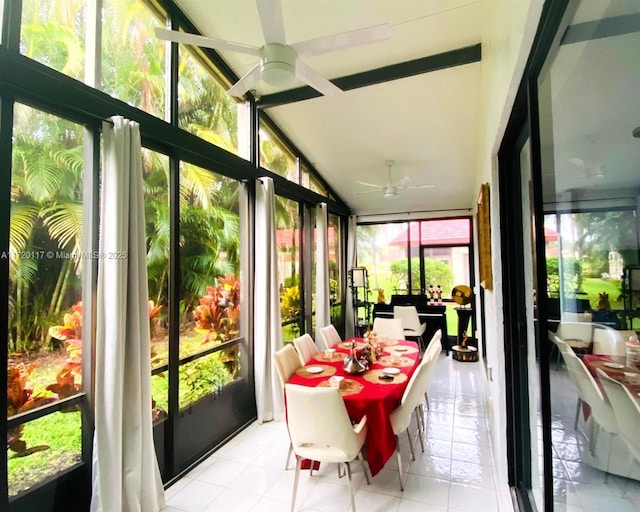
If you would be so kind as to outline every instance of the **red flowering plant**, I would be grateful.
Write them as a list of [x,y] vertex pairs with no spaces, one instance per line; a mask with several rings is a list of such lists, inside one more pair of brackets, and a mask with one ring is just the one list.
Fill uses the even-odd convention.
[[218,278],[216,286],[207,286],[205,295],[201,297],[194,311],[194,316],[196,323],[195,331],[206,335],[202,343],[213,341],[221,343],[237,337],[239,333],[240,309],[240,284],[234,273]]
[[[81,381],[82,361],[82,329],[83,315],[82,302],[80,301],[73,305],[70,312],[65,314],[63,318],[64,325],[57,325],[49,328],[49,333],[52,337],[65,342],[68,355],[69,356],[64,365],[56,375],[56,383],[49,385],[46,389],[58,395],[58,398],[65,398],[76,394],[81,391],[81,384],[75,380]],[[153,301],[148,301],[148,316],[152,327],[154,317],[161,311],[162,305],[156,306]],[[152,405],[152,419],[156,419],[167,415],[153,400]],[[153,345],[151,351],[151,360],[152,366],[160,361]],[[76,410],[71,407],[68,411]]]
[[65,398],[77,394],[81,390],[80,382],[76,383],[76,377],[81,381],[82,347],[82,327],[83,315],[82,302],[79,301],[71,307],[71,312],[64,315],[63,319],[64,325],[57,325],[49,328],[49,333],[51,337],[65,342],[68,358],[61,370],[59,370],[56,376],[56,383],[50,385],[45,388],[57,394],[59,398]]
[[[55,397],[38,395],[34,395],[29,380],[30,375],[34,368],[33,365],[27,367],[23,364],[17,364],[8,366],[7,383],[7,416],[9,417],[47,404],[57,400]],[[21,457],[29,455],[38,451],[46,450],[50,446],[42,445],[28,447],[26,442],[22,438],[23,424],[10,428],[7,430],[7,448],[14,452],[15,456]]]

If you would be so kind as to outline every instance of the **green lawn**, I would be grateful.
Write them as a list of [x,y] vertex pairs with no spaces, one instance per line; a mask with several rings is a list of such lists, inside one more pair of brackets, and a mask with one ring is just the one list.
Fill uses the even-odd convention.
[[621,280],[604,280],[600,278],[584,278],[582,286],[582,291],[585,292],[593,310],[597,310],[598,302],[600,293],[608,293],[610,305],[613,310],[621,310],[625,308],[622,300],[618,300],[621,292]]

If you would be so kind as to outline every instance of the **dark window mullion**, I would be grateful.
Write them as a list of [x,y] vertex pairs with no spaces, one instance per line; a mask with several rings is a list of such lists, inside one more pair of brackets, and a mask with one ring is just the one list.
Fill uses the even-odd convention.
[[[12,157],[13,99],[7,95],[0,97],[0,169],[11,169]],[[9,250],[9,244],[11,189],[11,172],[2,172],[0,178],[0,250],[6,254]],[[8,334],[9,324],[8,314],[9,310],[9,258],[0,258],[0,330],[3,334],[2,337],[6,340]],[[8,510],[8,477],[7,450],[0,450],[0,510]],[[0,343],[0,364],[4,365],[5,370],[0,372],[0,389],[6,389],[8,378],[6,368],[8,360],[8,342]],[[6,439],[7,433],[6,413],[7,409],[7,395],[3,391],[0,395],[0,408],[4,413],[0,435]]]

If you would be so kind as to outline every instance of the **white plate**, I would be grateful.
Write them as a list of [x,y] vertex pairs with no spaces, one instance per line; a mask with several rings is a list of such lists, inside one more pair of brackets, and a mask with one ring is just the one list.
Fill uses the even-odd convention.
[[604,362],[603,365],[609,368],[616,369],[620,369],[624,368],[624,365],[618,363],[608,362]]
[[383,369],[383,373],[386,374],[391,375],[395,375],[400,373],[400,369],[392,367],[388,367]]
[[311,367],[307,367],[306,370],[309,373],[314,374],[321,373],[323,370],[323,368],[318,366],[309,366]]

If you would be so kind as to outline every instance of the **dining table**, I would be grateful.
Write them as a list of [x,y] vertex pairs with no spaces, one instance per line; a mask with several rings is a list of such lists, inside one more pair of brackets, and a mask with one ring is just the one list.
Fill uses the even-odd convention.
[[640,367],[637,362],[628,361],[626,356],[622,356],[602,354],[587,354],[583,356],[583,362],[598,384],[599,380],[595,369],[599,369],[612,379],[621,383],[628,388],[634,398],[640,405]]
[[312,387],[323,386],[331,386],[330,378],[335,375],[343,377],[339,390],[344,400],[347,411],[352,421],[359,422],[363,415],[367,417],[366,457],[372,476],[376,475],[384,466],[396,449],[396,440],[389,417],[390,413],[398,407],[409,380],[415,371],[420,361],[419,345],[413,341],[388,339],[380,342],[381,352],[376,361],[369,364],[367,370],[357,374],[348,374],[344,369],[345,358],[349,357],[353,341],[356,345],[356,351],[360,352],[367,344],[365,338],[351,338],[334,346],[335,351],[320,352],[294,373],[287,383]]

